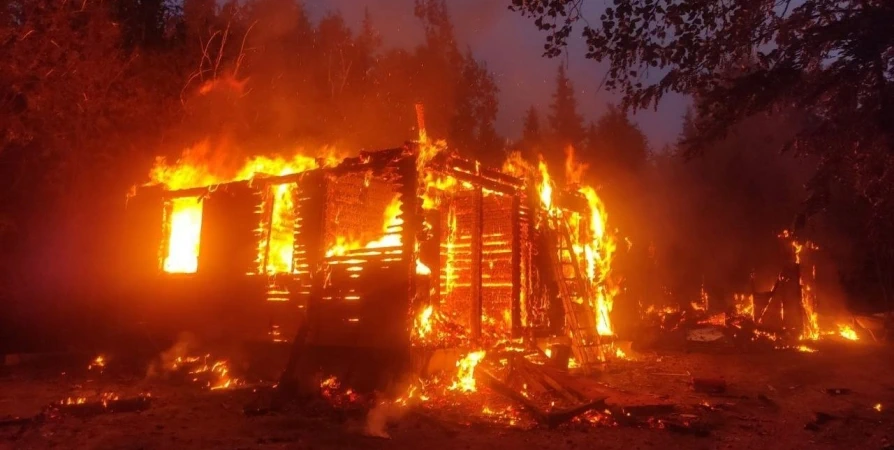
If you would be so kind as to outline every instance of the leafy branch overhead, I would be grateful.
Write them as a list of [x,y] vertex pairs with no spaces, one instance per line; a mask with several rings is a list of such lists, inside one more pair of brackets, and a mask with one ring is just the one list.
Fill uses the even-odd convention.
[[808,121],[784,147],[821,156],[820,176],[855,185],[869,201],[880,202],[892,197],[883,186],[891,186],[894,161],[890,156],[894,133],[894,2],[887,0],[727,0],[613,0],[601,11],[593,4],[580,0],[512,0],[509,8],[533,19],[535,25],[546,34],[544,55],[552,57],[563,53],[577,26],[587,46],[586,58],[609,63],[605,86],[621,94],[623,107],[635,109],[655,107],[668,92],[691,94],[696,98],[696,132],[684,144],[688,155],[696,155],[727,134],[731,126],[756,113],[798,110],[807,114]]

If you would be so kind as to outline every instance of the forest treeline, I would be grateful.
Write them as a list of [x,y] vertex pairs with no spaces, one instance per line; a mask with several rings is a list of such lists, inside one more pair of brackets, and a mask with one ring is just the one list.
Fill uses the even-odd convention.
[[[645,303],[663,296],[689,298],[705,287],[722,299],[746,288],[752,270],[771,280],[786,255],[775,235],[791,225],[801,207],[814,162],[780,154],[781,138],[799,128],[798,112],[755,117],[740,124],[707,155],[687,162],[674,145],[654,148],[626,111],[609,104],[601,118],[581,117],[573,83],[558,60],[552,101],[514,112],[524,124],[522,136],[500,136],[496,129],[499,86],[475,51],[458,42],[445,0],[416,1],[414,12],[424,32],[423,39],[400,48],[384,48],[377,32],[375,12],[368,12],[360,25],[352,28],[337,12],[313,20],[300,1],[130,0],[107,1],[0,0],[0,243],[3,253],[0,295],[13,303],[39,288],[73,286],[85,297],[100,295],[121,226],[125,195],[131,186],[144,181],[155,156],[176,158],[182,150],[203,141],[216,155],[237,161],[246,156],[329,146],[349,151],[392,147],[417,136],[414,104],[424,103],[427,131],[465,154],[495,165],[514,149],[533,160],[541,154],[554,170],[561,170],[569,145],[589,168],[586,181],[598,187],[622,243],[616,274],[625,280],[627,303]],[[860,231],[866,209],[844,191],[833,206],[846,213],[812,221],[816,239],[827,241],[828,259],[835,261],[827,274],[856,298],[878,300],[891,281],[878,275],[892,271]],[[680,138],[695,133],[691,112]]]

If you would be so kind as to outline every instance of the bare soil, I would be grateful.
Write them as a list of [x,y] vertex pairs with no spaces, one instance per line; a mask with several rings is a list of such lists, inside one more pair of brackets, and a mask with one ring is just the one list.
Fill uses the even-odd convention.
[[[151,391],[152,406],[144,412],[107,413],[85,418],[62,416],[31,424],[0,427],[0,449],[204,449],[425,448],[429,450],[475,448],[503,449],[550,448],[662,449],[667,448],[701,449],[894,448],[894,349],[862,343],[826,343],[815,353],[777,351],[745,354],[716,352],[700,353],[671,352],[636,355],[637,360],[612,363],[591,377],[609,397],[609,405],[675,404],[674,420],[696,423],[708,436],[657,426],[569,424],[555,429],[510,427],[471,420],[457,421],[430,411],[427,415],[408,413],[389,427],[390,440],[363,435],[363,418],[314,406],[296,405],[282,412],[248,416],[243,409],[270,393],[259,387],[210,391],[195,385],[114,373],[112,365],[102,374],[73,367],[69,370],[6,367],[0,374],[0,419],[33,416],[52,402],[68,397],[95,396],[102,392],[114,392],[123,397]],[[730,387],[722,394],[697,393],[691,387],[690,377],[723,378]],[[844,395],[830,395],[826,389],[850,389]],[[826,422],[816,423],[816,413],[825,413]]]

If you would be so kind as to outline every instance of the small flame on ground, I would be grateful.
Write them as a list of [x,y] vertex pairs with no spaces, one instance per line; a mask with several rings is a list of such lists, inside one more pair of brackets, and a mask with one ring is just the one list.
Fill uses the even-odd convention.
[[883,408],[881,403],[876,403],[878,404],[874,405],[873,409],[877,411],[877,412],[881,412]]
[[104,355],[99,355],[87,366],[88,370],[98,370],[101,374],[104,369],[106,365],[106,361]]
[[838,334],[843,338],[852,341],[857,341],[859,338],[855,330],[850,326],[846,324],[838,324]]

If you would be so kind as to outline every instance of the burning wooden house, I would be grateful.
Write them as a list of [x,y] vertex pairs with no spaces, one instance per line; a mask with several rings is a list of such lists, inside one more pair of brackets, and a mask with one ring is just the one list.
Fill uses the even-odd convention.
[[429,144],[411,143],[399,148],[369,152],[331,164],[307,159],[281,174],[266,175],[259,169],[239,180],[185,187],[172,183],[141,187],[128,199],[128,266],[135,272],[134,283],[152,294],[154,309],[170,323],[170,301],[199,312],[227,334],[289,342],[301,328],[301,340],[324,353],[343,356],[352,350],[366,358],[404,359],[411,347],[439,347],[484,348],[524,337],[568,336],[573,340],[576,358],[583,363],[598,357],[599,335],[611,335],[609,316],[612,294],[604,282],[612,247],[607,247],[602,211],[592,189],[584,188],[553,197],[551,181],[542,162],[538,184],[528,183],[520,170],[488,168]]

